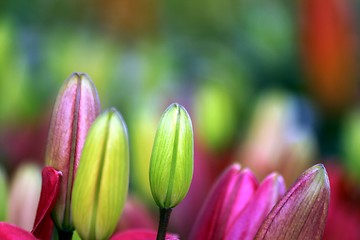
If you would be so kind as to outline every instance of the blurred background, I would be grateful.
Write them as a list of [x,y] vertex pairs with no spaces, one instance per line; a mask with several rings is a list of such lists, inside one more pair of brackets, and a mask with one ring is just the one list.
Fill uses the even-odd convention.
[[[226,166],[236,161],[254,171],[259,180],[274,170],[284,175],[288,187],[307,168],[321,161],[327,166],[331,184],[332,197],[325,239],[360,239],[360,163],[359,38],[360,2],[353,0],[300,0],[296,1],[274,0],[270,1],[260,0],[202,0],[194,1],[172,0],[140,0],[20,1],[0,1],[0,205],[7,206],[21,198],[13,192],[21,171],[40,172],[43,162],[52,108],[61,85],[72,72],[86,72],[93,80],[98,90],[103,109],[114,106],[121,112],[128,126],[131,145],[131,196],[126,210],[131,212],[119,223],[119,229],[129,228],[137,224],[151,228],[156,226],[151,216],[154,206],[148,184],[148,167],[155,131],[161,114],[170,103],[177,102],[185,106],[192,117],[195,134],[195,175],[189,195],[175,210],[171,228],[186,238],[198,210],[213,182]],[[0,220],[7,220],[21,225],[22,218],[13,206],[0,209]],[[148,220],[130,219],[140,210],[149,213]],[[34,181],[40,181],[39,177],[33,177]]]

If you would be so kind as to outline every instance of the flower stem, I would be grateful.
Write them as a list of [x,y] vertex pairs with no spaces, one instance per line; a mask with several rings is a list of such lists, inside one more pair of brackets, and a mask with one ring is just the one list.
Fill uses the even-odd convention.
[[172,209],[171,208],[167,209],[163,208],[160,208],[160,218],[159,223],[157,236],[157,240],[165,240],[167,228],[169,221]]
[[73,231],[67,232],[68,231],[63,231],[59,229],[57,229],[58,233],[58,236],[60,240],[70,240],[72,239]]

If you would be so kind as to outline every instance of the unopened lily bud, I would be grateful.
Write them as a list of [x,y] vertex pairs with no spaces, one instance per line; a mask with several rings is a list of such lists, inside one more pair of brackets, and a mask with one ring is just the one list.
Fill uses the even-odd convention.
[[127,128],[120,114],[114,109],[110,109],[99,116],[92,126],[86,139],[73,189],[72,198],[72,215],[76,229],[82,239],[108,239],[115,229],[121,214],[123,210],[127,195],[129,178],[129,150]]
[[169,106],[164,113],[160,121],[155,138],[150,164],[150,173],[149,175],[152,194],[155,201],[158,206],[163,209],[167,209],[172,208],[179,204],[186,195],[190,186],[193,174],[193,167],[194,163],[193,158],[193,132],[191,120],[186,110],[180,105],[175,103]]
[[275,205],[260,227],[256,236],[255,239],[259,240],[262,239],[322,239],[327,217],[330,198],[330,189],[329,180],[325,168],[321,163],[310,168],[302,174],[287,192],[283,198]]
[[63,176],[60,183],[60,188],[58,198],[53,211],[53,219],[58,228],[64,231],[71,231],[74,229],[70,210],[71,202],[71,194],[75,177],[86,136],[91,125],[99,113],[100,109],[100,104],[96,88],[90,79],[86,74],[78,73],[73,73],[66,81],[62,87],[58,95],[53,112],[49,133],[46,155],[46,164],[62,172]]

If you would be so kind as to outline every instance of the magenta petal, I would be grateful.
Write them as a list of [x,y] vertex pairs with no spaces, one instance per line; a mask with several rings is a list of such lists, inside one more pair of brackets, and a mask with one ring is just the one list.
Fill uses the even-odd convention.
[[[134,230],[130,230],[115,234],[109,239],[114,240],[156,240],[157,234],[157,232],[150,230],[140,229],[136,229]],[[178,240],[180,239],[177,235],[173,234],[166,234],[166,240]]]
[[263,221],[274,206],[280,199],[284,195],[285,189],[285,184],[283,178],[279,175],[275,173],[268,175],[258,188],[256,192],[250,200],[247,206],[243,210],[236,218],[231,224],[226,233],[225,239],[253,239]]
[[252,173],[248,170],[240,171],[240,165],[234,164],[225,171],[215,184],[207,198],[206,202],[203,206],[194,226],[190,239],[222,239],[228,225],[246,205],[256,190],[258,184],[256,179]]
[[256,236],[256,239],[321,239],[322,237],[326,221],[330,196],[330,187],[328,177],[325,169],[322,164],[317,164],[303,173],[285,195],[273,209],[261,226]]
[[0,239],[3,240],[12,240],[16,239],[27,240],[36,240],[36,238],[30,233],[14,225],[4,222],[0,222]]
[[50,214],[54,206],[59,190],[59,185],[62,174],[58,171],[51,167],[45,167],[42,171],[42,188],[40,198],[36,215],[34,225],[32,232],[34,236],[40,239],[50,239],[52,233],[53,227],[53,223]]

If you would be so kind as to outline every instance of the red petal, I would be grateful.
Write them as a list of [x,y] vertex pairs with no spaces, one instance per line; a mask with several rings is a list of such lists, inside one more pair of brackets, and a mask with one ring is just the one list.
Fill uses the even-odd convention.
[[[150,230],[141,229],[137,229],[135,230],[130,230],[116,234],[112,237],[109,239],[114,240],[156,240],[157,234],[157,232]],[[166,240],[178,240],[180,239],[177,235],[173,234],[166,234]]]
[[36,216],[35,218],[34,227],[32,231],[35,237],[42,239],[50,239],[52,233],[53,227],[53,223],[50,214],[54,206],[59,190],[59,185],[60,179],[62,175],[61,172],[57,171],[51,167],[45,167],[42,172],[42,188],[39,202]]
[[280,199],[284,195],[285,191],[285,184],[283,178],[279,174],[273,173],[266,177],[259,187],[256,192],[250,200],[248,204],[240,214],[236,218],[235,220],[227,230],[226,239],[253,239],[257,231],[261,224],[273,207]]
[[16,239],[27,240],[36,240],[36,238],[30,233],[14,225],[8,223],[2,222],[0,222],[0,239],[5,240],[12,240]]

